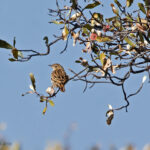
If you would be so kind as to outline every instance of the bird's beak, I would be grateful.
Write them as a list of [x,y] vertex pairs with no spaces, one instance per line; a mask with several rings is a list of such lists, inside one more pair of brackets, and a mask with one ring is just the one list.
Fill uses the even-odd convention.
[[51,67],[53,66],[51,65],[47,65]]

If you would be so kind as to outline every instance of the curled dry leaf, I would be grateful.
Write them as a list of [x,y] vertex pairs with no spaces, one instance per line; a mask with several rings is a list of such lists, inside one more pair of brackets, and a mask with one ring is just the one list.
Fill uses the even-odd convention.
[[34,89],[34,91],[36,91],[35,78],[33,73],[31,73],[29,74],[32,85]]
[[40,102],[48,101],[47,100],[47,98],[43,97],[45,96],[40,96]]
[[80,12],[73,14],[70,19],[71,20],[75,20],[81,16],[82,15],[81,12]]
[[114,113],[113,109],[111,105],[108,105],[109,109],[106,113],[106,117],[108,117],[106,121],[108,125],[110,125],[112,121],[112,120],[114,117]]
[[67,40],[67,39],[69,32],[67,26],[65,25],[63,30],[62,33],[63,40]]
[[49,86],[46,90],[46,91],[51,97],[55,92],[54,88],[50,87]]
[[116,68],[119,66],[117,65],[111,65],[111,70],[114,75],[116,72]]
[[71,34],[73,38],[73,46],[75,46],[77,41],[79,38],[80,32],[74,33],[76,32],[71,32]]
[[103,69],[106,70],[108,70],[106,69],[110,67],[112,63],[110,59],[108,58],[107,60],[105,57],[103,64]]
[[119,14],[119,10],[115,8],[114,4],[109,5],[112,7],[112,10],[114,14],[118,15]]
[[112,121],[113,117],[114,119],[114,114],[113,110],[109,110],[107,113],[107,117],[108,117],[106,121],[108,125],[110,125]]
[[16,59],[18,59],[18,50],[15,48],[13,48],[12,51],[13,57]]
[[139,31],[144,32],[145,32],[146,29],[141,25],[138,23],[136,23],[136,26]]
[[86,48],[81,51],[83,52],[91,52],[91,43],[89,42],[86,43]]
[[79,60],[82,66],[86,67],[87,65],[88,67],[88,61],[87,60],[82,58],[81,56],[79,59]]
[[81,65],[85,67],[88,66],[88,61],[84,59],[81,61]]
[[[105,76],[105,72],[112,64],[111,60],[109,58],[108,59],[105,58],[103,59],[103,66],[102,66],[103,70],[100,71],[101,72],[101,76]],[[103,71],[104,70],[104,71]]]

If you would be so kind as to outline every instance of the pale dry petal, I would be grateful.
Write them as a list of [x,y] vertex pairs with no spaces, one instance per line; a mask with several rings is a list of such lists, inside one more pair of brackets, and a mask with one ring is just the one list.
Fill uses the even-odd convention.
[[32,91],[34,91],[36,90],[32,87],[34,86],[30,84],[29,87]]
[[104,70],[108,70],[106,69],[110,67],[112,63],[110,59],[108,58],[107,60],[105,57],[103,68]]
[[108,103],[108,107],[111,111],[113,109],[111,105],[109,104]]
[[142,83],[144,83],[146,81],[147,77],[145,74],[142,79]]

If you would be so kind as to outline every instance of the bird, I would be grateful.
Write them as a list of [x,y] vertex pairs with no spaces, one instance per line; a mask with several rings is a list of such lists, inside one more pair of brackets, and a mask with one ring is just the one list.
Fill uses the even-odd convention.
[[51,68],[52,66],[53,72],[52,70],[51,77],[52,87],[55,88],[55,87],[60,89],[61,92],[65,92],[65,84],[68,82],[69,78],[69,77],[66,73],[64,69],[61,65],[56,63],[56,64],[49,65]]

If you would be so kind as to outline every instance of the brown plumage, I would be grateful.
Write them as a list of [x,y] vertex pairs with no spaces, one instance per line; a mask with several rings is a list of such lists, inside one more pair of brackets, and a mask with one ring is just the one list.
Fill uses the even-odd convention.
[[60,91],[65,92],[65,85],[67,82],[69,78],[64,69],[60,64],[52,64],[54,65],[49,65],[51,66],[53,70],[51,74],[51,80],[53,87],[56,87],[60,89]]

